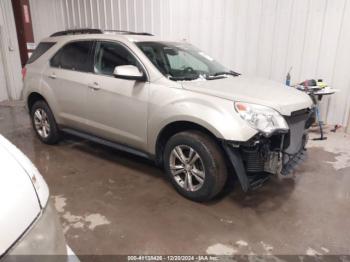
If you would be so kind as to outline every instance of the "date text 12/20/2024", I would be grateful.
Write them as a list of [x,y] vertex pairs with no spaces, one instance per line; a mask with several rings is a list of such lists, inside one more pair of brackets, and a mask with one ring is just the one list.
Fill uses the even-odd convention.
[[205,255],[184,255],[186,256],[178,255],[168,255],[164,256],[160,255],[153,255],[155,256],[149,255],[134,255],[132,256],[128,256],[127,259],[129,261],[217,261],[219,258],[217,256]]

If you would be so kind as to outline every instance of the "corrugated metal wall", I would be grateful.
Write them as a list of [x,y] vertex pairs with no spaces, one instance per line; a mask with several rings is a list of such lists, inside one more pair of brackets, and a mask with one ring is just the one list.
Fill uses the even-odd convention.
[[12,7],[11,0],[1,0],[0,3],[0,101],[11,99],[19,99],[22,87],[21,70],[21,65],[18,46],[17,37]]
[[32,24],[33,28],[34,38],[37,44],[42,38],[47,37],[54,32],[66,29],[66,26],[64,21],[63,10],[64,12],[63,6],[64,0],[29,0],[32,18]]
[[106,29],[118,29],[150,32],[164,39],[186,39],[207,52],[231,68],[244,74],[265,77],[283,82],[288,71],[292,66],[292,79],[294,83],[309,78],[321,78],[342,91],[330,99],[325,99],[322,104],[323,113],[328,123],[339,123],[345,125],[348,119],[350,104],[350,75],[349,71],[350,51],[350,0],[97,0],[31,0],[32,12],[37,8],[34,18],[38,19],[37,25],[40,29],[34,28],[36,39],[62,28],[92,27]]

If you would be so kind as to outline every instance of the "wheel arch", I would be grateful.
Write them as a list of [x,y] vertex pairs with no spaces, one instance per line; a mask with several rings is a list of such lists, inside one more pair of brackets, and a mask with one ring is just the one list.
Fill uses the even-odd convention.
[[27,105],[29,111],[30,111],[35,102],[40,101],[38,100],[42,100],[46,102],[47,104],[47,101],[44,96],[43,96],[37,92],[32,92],[28,95],[26,103],[27,101]]
[[166,143],[170,137],[176,134],[177,133],[190,130],[194,130],[199,131],[207,135],[215,141],[219,146],[222,150],[222,151],[225,156],[220,139],[214,133],[214,132],[203,126],[197,123],[189,121],[182,120],[180,121],[176,121],[169,123],[162,128],[157,137],[155,145],[155,158],[157,165],[162,165],[163,161],[163,154]]

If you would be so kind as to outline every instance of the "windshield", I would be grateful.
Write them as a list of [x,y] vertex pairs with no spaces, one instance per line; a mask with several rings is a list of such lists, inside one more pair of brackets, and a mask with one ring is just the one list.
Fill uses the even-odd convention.
[[237,76],[238,74],[229,70],[206,54],[193,46],[187,43],[152,42],[138,42],[136,44],[157,68],[162,74],[172,80],[193,80],[201,78],[209,80],[226,77],[229,75]]

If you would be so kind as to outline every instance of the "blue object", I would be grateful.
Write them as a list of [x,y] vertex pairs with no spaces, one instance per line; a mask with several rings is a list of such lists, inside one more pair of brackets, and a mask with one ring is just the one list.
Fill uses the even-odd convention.
[[287,74],[286,78],[286,82],[285,83],[287,86],[291,86],[291,74],[290,74],[293,67],[290,67],[290,68]]
[[291,82],[291,76],[289,71],[286,77],[286,85],[289,86],[290,86]]

